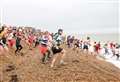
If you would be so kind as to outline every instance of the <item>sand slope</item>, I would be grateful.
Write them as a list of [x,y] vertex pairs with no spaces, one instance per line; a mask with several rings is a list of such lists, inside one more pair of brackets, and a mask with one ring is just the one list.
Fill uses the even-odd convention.
[[78,52],[71,50],[73,49],[67,49],[66,47],[67,52],[67,56],[66,56],[65,60],[67,63],[67,65],[62,65],[62,66],[58,64],[58,61],[53,69],[48,66],[50,65],[49,63],[45,64],[41,64],[40,62],[40,58],[41,56],[38,51],[37,48],[33,50],[34,52],[27,50],[27,47],[26,47],[23,52],[25,54],[22,56],[15,56],[14,51],[12,48],[9,54],[9,57],[7,58],[4,56],[0,56],[0,78],[0,82],[10,82],[11,78],[11,75],[17,75],[17,80],[14,82],[120,82],[120,71],[118,68],[111,64],[107,62],[100,60],[97,59],[93,56],[86,54],[82,52],[76,53]]

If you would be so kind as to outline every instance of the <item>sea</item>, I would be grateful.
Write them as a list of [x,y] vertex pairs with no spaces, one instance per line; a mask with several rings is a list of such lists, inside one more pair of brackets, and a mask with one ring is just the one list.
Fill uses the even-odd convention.
[[[105,58],[105,59],[101,59],[103,60],[112,64],[118,68],[120,69],[120,57],[117,61],[117,57],[115,55],[114,57],[112,53],[109,54],[101,54],[99,55]],[[98,56],[97,59],[100,59],[101,60],[100,56],[99,58]]]

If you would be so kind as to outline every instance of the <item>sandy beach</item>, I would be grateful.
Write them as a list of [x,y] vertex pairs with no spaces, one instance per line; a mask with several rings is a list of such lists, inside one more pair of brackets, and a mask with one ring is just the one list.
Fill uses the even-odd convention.
[[[32,51],[26,49],[28,48],[26,46],[23,51],[25,55],[21,56],[15,56],[15,54],[13,54],[13,50],[12,48],[8,56],[9,57],[1,56],[0,55],[1,60],[0,61],[0,70],[1,72],[0,77],[0,82],[10,82],[11,76],[13,75],[17,75],[18,82],[119,82],[120,80],[120,69],[115,66],[112,64],[103,60],[100,60],[89,54],[86,54],[81,51],[78,53],[74,50],[66,48],[66,46],[64,46],[67,51],[67,55],[65,59],[65,61],[68,63],[65,65],[59,65],[57,61],[55,68],[51,69],[50,67],[50,63],[45,64],[41,64],[40,61],[41,56],[38,52],[37,48]],[[9,70],[10,65],[13,69]]]

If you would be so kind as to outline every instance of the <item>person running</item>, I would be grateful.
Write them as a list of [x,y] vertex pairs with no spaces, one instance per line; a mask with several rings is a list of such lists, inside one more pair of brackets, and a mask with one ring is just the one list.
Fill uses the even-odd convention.
[[106,42],[106,45],[105,43],[103,47],[104,51],[104,55],[109,55],[110,54],[108,48],[108,44]]
[[46,35],[47,39],[48,37],[48,44],[47,57],[49,59],[51,59],[51,54],[52,42],[53,40],[51,35],[47,30]]
[[90,44],[90,37],[87,37],[87,40],[85,41],[84,42],[83,50],[87,52],[88,55],[88,52]]
[[[3,55],[4,53],[9,51],[7,45],[7,43],[5,35],[3,35],[3,36],[0,40],[0,50]],[[4,52],[4,50],[5,50],[5,51]]]
[[71,35],[67,36],[67,43],[69,49],[70,47],[70,40],[71,36],[69,36]]
[[34,35],[33,34],[29,34],[28,38],[29,46],[29,50],[32,50],[32,46],[34,41]]
[[61,57],[60,62],[60,64],[65,64],[65,62],[63,60],[66,54],[65,55],[65,51],[62,47],[61,49],[62,38],[63,30],[62,29],[58,29],[58,32],[54,34],[56,35],[53,36],[53,44],[52,49],[53,55],[54,53],[53,59],[50,66],[53,67],[54,67],[54,65],[56,61],[60,54]]
[[50,58],[50,46],[51,48],[50,43],[50,37],[48,33],[49,32],[45,32],[44,34],[40,39],[40,51],[43,57],[42,58],[42,63],[46,63]]
[[83,50],[87,52],[88,52],[89,47],[88,49],[88,44],[85,40],[83,47]]
[[0,31],[0,54],[5,54],[5,51],[7,54],[9,50],[7,46],[7,37],[6,39],[7,35],[7,28],[5,28],[4,25]]
[[89,47],[89,51],[91,55],[95,56],[94,51],[94,44],[95,43],[91,42]]
[[0,30],[0,55],[3,54],[4,50],[3,52],[3,44],[2,39],[4,32],[4,27],[2,25],[2,28]]
[[7,38],[9,47],[12,48],[14,46],[15,42],[14,37],[13,39],[14,36],[12,30],[10,30],[10,32]]
[[39,38],[40,37],[36,36],[34,48],[36,48],[39,44]]
[[75,39],[75,37],[73,35],[70,39],[70,47],[73,47]]
[[75,49],[77,53],[79,53],[80,45],[80,40],[76,39],[76,41],[74,43],[74,51]]
[[120,49],[118,45],[117,44],[114,50],[113,56],[111,57],[116,56],[118,58],[115,60],[118,60],[120,56]]
[[67,38],[67,42],[68,48],[72,48],[73,46],[74,41],[74,39],[75,41],[74,36],[70,36],[70,34]]
[[95,49],[95,52],[97,56],[99,54],[101,45],[99,41],[96,45],[96,41],[95,43],[95,47],[94,45]]
[[48,39],[44,37],[42,37],[40,44],[40,51],[42,55],[42,63],[45,63],[46,61],[46,57],[47,47]]
[[18,51],[19,54],[22,49],[23,48],[21,44],[21,38],[18,34],[16,37],[16,46],[15,55]]

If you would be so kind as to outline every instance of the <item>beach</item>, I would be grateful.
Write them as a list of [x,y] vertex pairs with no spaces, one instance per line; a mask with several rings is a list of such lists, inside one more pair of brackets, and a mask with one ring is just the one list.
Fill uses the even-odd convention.
[[119,14],[119,10],[120,4],[118,0],[2,0],[0,3],[0,82],[120,82],[120,34],[119,21],[120,17]]
[[[0,65],[0,71],[2,71],[1,76],[2,76],[1,81],[2,82],[9,82],[10,78],[11,80],[11,75],[17,75],[18,79],[18,82],[118,82],[120,81],[119,76],[120,78],[120,69],[115,66],[112,64],[103,60],[100,60],[89,54],[86,54],[81,51],[78,54],[75,50],[69,49],[65,46],[63,46],[67,51],[67,56],[65,57],[65,61],[68,63],[65,65],[59,65],[59,64],[57,61],[55,67],[51,69],[49,63],[45,64],[40,63],[40,60],[41,56],[38,52],[37,48],[36,47],[33,51],[27,50],[27,47],[25,47],[23,53],[25,54],[22,56],[15,56],[15,54],[13,54],[13,48],[11,51],[8,56],[9,57],[1,56]],[[7,66],[12,66],[14,69],[6,71],[10,68]]]

